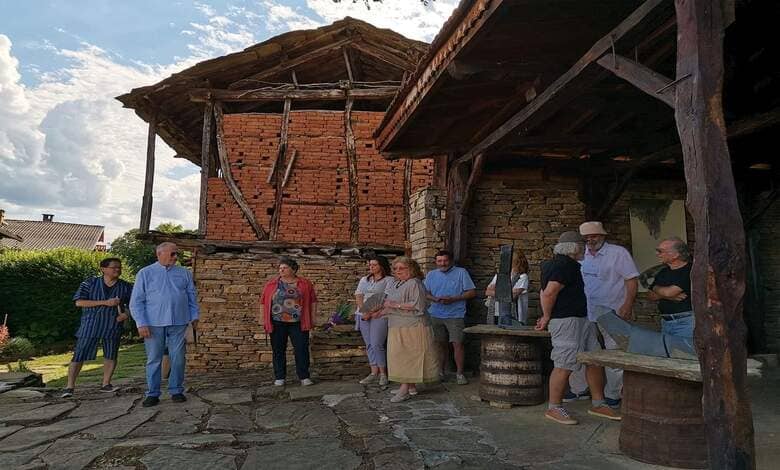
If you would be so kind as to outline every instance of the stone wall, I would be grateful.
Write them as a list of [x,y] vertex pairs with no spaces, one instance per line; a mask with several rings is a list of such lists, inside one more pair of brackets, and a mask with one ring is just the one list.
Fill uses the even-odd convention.
[[780,222],[780,202],[775,201],[773,205],[761,216],[756,228],[758,239],[757,247],[755,251],[758,268],[760,275],[760,288],[763,299],[766,345],[769,352],[780,353],[780,238],[777,233]]
[[[278,239],[290,242],[319,243],[350,242],[349,197],[349,183],[343,112],[310,110],[290,112],[286,163],[298,152],[283,194]],[[375,149],[372,134],[385,113],[379,112],[354,111],[352,115],[352,125],[356,142],[359,216],[359,244],[381,244],[403,247],[405,242],[403,197],[405,160],[386,161]],[[224,139],[232,174],[260,225],[267,230],[274,210],[275,182],[268,183],[267,178],[278,152],[281,118],[280,114],[230,114],[224,116]],[[222,178],[213,177],[208,180],[207,238],[214,240],[252,241],[257,238],[231,195]],[[433,173],[433,160],[412,160],[411,190],[429,186]],[[276,169],[283,175],[286,168]]]
[[[266,282],[277,274],[277,261],[279,255],[271,253],[245,253],[241,254],[225,253],[210,254],[197,253],[194,260],[194,273],[201,311],[198,344],[188,349],[188,367],[194,371],[226,369],[258,368],[271,363],[270,339],[266,339],[258,309],[259,297]],[[341,302],[354,300],[354,291],[360,276],[366,273],[366,261],[357,256],[336,255],[332,256],[304,255],[291,255],[301,266],[299,274],[313,282],[319,301],[319,314],[315,320],[316,325],[323,325]]]
[[414,192],[410,198],[410,232],[411,257],[419,262],[424,271],[435,269],[435,252],[445,246],[446,192],[438,188],[428,187]]

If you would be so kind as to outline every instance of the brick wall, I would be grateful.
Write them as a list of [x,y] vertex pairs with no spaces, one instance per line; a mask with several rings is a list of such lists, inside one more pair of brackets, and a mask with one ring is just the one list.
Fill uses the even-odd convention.
[[[197,253],[194,263],[194,273],[201,311],[198,345],[188,348],[188,367],[195,372],[222,368],[227,369],[256,368],[271,363],[271,344],[267,345],[257,306],[264,284],[277,273],[278,254],[244,254],[218,253],[210,255]],[[365,274],[366,263],[361,257],[338,255],[334,256],[292,255],[301,265],[299,274],[313,282],[319,301],[319,314],[315,321],[318,326],[324,324],[340,303],[354,299],[353,293],[360,276]]]
[[[290,242],[327,243],[350,241],[349,224],[349,184],[345,143],[344,113],[340,111],[292,111],[290,115],[286,163],[297,150],[297,156],[288,183],[284,188],[278,239]],[[352,115],[352,126],[355,137],[358,169],[359,243],[404,246],[403,160],[387,161],[378,154],[371,136],[384,114],[380,112],[354,111]],[[224,137],[232,174],[260,225],[268,231],[275,200],[275,185],[265,181],[277,156],[281,119],[280,114],[231,114],[224,117]],[[215,177],[208,181],[208,205],[207,238],[217,240],[254,241],[256,237],[232,197],[223,180]],[[429,185],[432,178],[433,160],[414,160],[412,170],[412,191]]]

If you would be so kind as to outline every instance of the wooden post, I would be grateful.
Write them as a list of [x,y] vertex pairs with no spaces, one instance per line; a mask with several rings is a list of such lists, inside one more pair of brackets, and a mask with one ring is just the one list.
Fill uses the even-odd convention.
[[210,155],[211,143],[213,106],[213,102],[208,102],[204,107],[202,138],[201,155],[201,181],[200,196],[199,219],[199,226],[198,230],[200,238],[205,239],[207,234],[207,215],[208,181],[211,170],[211,153]]
[[703,379],[703,407],[710,469],[755,469],[755,456],[752,417],[746,378],[746,330],[742,315],[745,286],[745,240],[726,140],[726,130],[722,107],[724,14],[722,2],[716,1],[676,0],[677,30],[677,78],[689,77],[676,83],[675,104],[675,118],[682,145],[688,193],[687,206],[694,220],[696,239],[692,276],[692,301],[696,319],[695,338]]
[[454,164],[448,173],[446,226],[447,224],[447,247],[452,252],[455,263],[463,263],[467,250],[467,214],[473,195],[484,165],[484,154],[478,154],[473,163],[470,172],[466,164]]
[[145,234],[149,232],[150,227],[153,198],[153,186],[155,166],[155,152],[156,130],[157,118],[155,114],[149,122],[147,144],[147,151],[146,166],[144,190],[142,202],[141,215],[139,230],[140,234]]
[[287,98],[284,102],[280,134],[277,157],[268,178],[269,182],[274,174],[276,175],[275,186],[275,198],[274,209],[271,220],[270,237],[273,241],[277,239],[280,224],[281,212],[283,201],[283,176],[281,173],[284,166],[285,155],[287,148],[289,121],[291,105],[291,99]]
[[404,162],[403,187],[403,196],[404,222],[405,240],[408,244],[410,236],[410,213],[411,209],[410,207],[411,191],[413,170],[414,160],[410,159],[406,159]]
[[240,189],[234,179],[231,171],[226,146],[224,142],[223,113],[220,101],[214,104],[214,118],[216,129],[216,137],[218,154],[220,166],[224,180],[234,199],[237,204],[250,225],[256,234],[258,240],[263,240],[267,239],[267,234],[255,219],[253,211],[247,203]]
[[359,240],[359,224],[358,185],[358,170],[356,150],[355,138],[351,122],[351,113],[354,101],[349,97],[346,101],[344,116],[345,134],[345,142],[347,158],[347,164],[349,183],[349,204],[350,226],[350,243],[357,244]]

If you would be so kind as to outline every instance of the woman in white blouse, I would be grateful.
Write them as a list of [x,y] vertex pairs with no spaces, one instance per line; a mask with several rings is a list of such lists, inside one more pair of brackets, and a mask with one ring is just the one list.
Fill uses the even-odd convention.
[[[528,325],[528,298],[529,280],[528,273],[529,267],[527,259],[522,251],[515,251],[513,256],[511,270],[512,296],[516,301],[516,305],[513,305],[513,317],[524,325]],[[495,274],[486,289],[485,295],[491,299],[495,299],[495,287],[497,276]],[[499,302],[495,301],[494,315],[498,316],[499,312],[498,303]]]

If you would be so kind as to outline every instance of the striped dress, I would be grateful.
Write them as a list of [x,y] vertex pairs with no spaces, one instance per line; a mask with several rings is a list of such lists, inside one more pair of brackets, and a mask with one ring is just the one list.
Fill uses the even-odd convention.
[[[75,337],[94,338],[109,338],[121,335],[123,328],[122,322],[115,321],[118,314],[117,307],[100,306],[96,307],[82,307],[82,314],[80,324]],[[122,306],[126,309],[131,297],[133,285],[120,279],[112,286],[105,285],[102,276],[96,276],[83,281],[74,295],[72,300],[107,300],[118,296]]]

